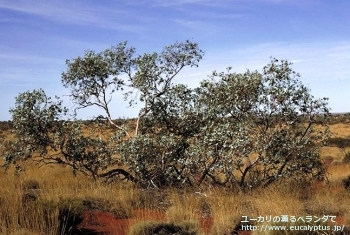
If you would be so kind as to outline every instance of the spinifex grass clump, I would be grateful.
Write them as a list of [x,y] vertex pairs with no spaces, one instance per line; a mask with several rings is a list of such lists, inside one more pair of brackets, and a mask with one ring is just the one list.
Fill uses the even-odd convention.
[[198,225],[192,222],[185,222],[185,221],[178,224],[169,223],[165,223],[149,221],[145,221],[134,225],[131,229],[129,235],[155,235],[153,234],[162,235],[174,234],[181,235],[195,235],[199,234],[199,230]]
[[[42,217],[41,223],[46,225],[47,227],[54,222],[56,226],[55,230],[56,230],[57,234],[70,234],[71,230],[74,225],[79,219],[79,212],[81,208],[79,203],[76,201],[70,201],[68,204],[68,199],[64,201],[60,202],[55,202],[57,201],[39,199],[38,201],[28,203],[25,205],[28,210],[36,211],[38,215],[39,213]],[[37,220],[39,219],[34,217],[36,216],[32,216],[27,219],[33,219]]]
[[350,162],[350,151],[346,151],[344,155],[343,162],[347,164],[349,164]]
[[111,213],[113,214],[115,218],[129,218],[131,215],[131,208],[120,203],[118,204],[109,202],[108,200],[101,198],[84,197],[86,198],[62,198],[58,201],[40,199],[36,201],[27,204],[25,209],[29,209],[35,212],[39,212],[42,214],[43,222],[48,227],[52,223],[52,219],[55,218],[57,219],[56,223],[58,224],[57,229],[59,234],[70,234],[75,231],[75,227],[82,221],[83,217],[83,213],[89,211],[99,211]]
[[37,180],[29,179],[31,180],[27,180],[22,183],[22,188],[24,191],[31,190],[39,190],[40,188],[39,182]]
[[134,208],[137,209],[146,209],[164,211],[168,208],[170,204],[168,196],[169,196],[169,191],[167,190],[147,189],[139,188],[139,189],[136,194],[131,203]]
[[35,201],[38,200],[38,197],[40,193],[40,189],[39,182],[35,180],[31,179],[23,182],[22,187],[23,192],[22,201],[23,205],[24,205],[31,201]]
[[346,177],[348,178],[343,179],[342,183],[343,181],[343,184],[344,188],[348,190],[350,190],[350,176]]
[[118,201],[114,201],[113,203],[103,198],[86,197],[82,199],[83,203],[83,207],[85,211],[89,211],[93,210],[98,211],[108,212],[114,215],[115,219],[116,218],[122,219],[129,218],[132,216],[131,206],[126,204],[125,203],[125,202]]
[[336,146],[343,149],[343,148],[350,147],[350,138],[336,137],[334,137],[329,139],[329,145],[334,146]]

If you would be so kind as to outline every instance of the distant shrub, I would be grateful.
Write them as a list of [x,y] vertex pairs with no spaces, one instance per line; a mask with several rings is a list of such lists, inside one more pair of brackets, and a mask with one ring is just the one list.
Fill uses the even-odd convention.
[[349,162],[350,164],[350,151],[347,151],[345,154],[344,159],[343,157],[343,162],[348,164]]
[[328,142],[330,144],[328,145],[335,146],[341,148],[350,147],[350,138],[334,137],[335,138],[330,138]]
[[0,121],[0,130],[5,132],[6,131],[10,130],[11,128],[12,130],[12,122],[10,121]]
[[344,123],[348,123],[350,120],[350,113],[347,113],[343,114],[334,114],[331,119],[331,124]]
[[347,178],[343,179],[342,183],[343,183],[344,188],[348,190],[350,189],[350,174]]
[[22,187],[23,190],[33,190],[40,189],[40,186],[38,181],[36,180],[34,180],[30,179],[32,180],[27,180],[23,182]]

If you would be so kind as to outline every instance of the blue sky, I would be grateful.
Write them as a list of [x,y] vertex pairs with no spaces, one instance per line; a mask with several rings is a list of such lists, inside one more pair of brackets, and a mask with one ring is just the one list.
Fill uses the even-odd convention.
[[[101,1],[89,0],[0,0],[0,120],[10,120],[9,108],[14,106],[15,98],[19,93],[39,88],[43,88],[50,97],[56,95],[64,97],[67,106],[71,105],[68,100],[69,91],[61,85],[61,73],[66,70],[65,60],[75,58],[84,54],[85,50],[101,51],[126,40],[130,46],[134,46],[139,54],[147,52],[161,51],[164,46],[188,39],[199,43],[200,48],[205,51],[205,55],[198,68],[186,69],[176,78],[175,82],[184,83],[194,87],[214,70],[222,71],[231,65],[234,72],[243,72],[247,69],[259,70],[270,61],[271,56],[280,59],[286,59],[294,63],[293,68],[300,73],[302,82],[309,87],[316,98],[329,97],[329,104],[333,112],[350,112],[350,0],[344,0],[208,0],[130,0],[126,1],[118,0]],[[118,95],[114,100],[112,111],[114,118],[123,117],[131,117],[137,115],[138,109],[126,108],[127,104]],[[79,113],[79,118],[91,118],[100,113],[97,109],[89,109]]]

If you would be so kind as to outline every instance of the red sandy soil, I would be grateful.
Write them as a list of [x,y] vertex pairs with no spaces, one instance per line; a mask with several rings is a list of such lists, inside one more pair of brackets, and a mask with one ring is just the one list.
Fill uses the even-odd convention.
[[136,223],[140,221],[148,220],[157,221],[165,221],[165,214],[160,212],[155,211],[139,210],[135,210],[132,218],[125,219],[121,219],[115,218],[113,214],[104,212],[96,211],[87,211],[82,214],[82,220],[76,227],[76,234],[97,235],[127,235],[130,228]]
[[345,225],[345,218],[342,216],[337,216],[335,219],[335,225]]
[[[149,210],[135,210],[132,218],[124,219],[119,219],[114,217],[113,214],[104,212],[96,211],[87,211],[82,214],[82,220],[79,224],[75,226],[74,234],[78,235],[127,235],[131,227],[138,222],[143,221],[155,221],[166,222],[166,216],[164,212],[161,212]],[[214,221],[212,217],[206,218],[199,218],[199,222],[201,229],[204,233],[209,233]]]
[[[142,221],[153,221],[166,222],[166,214],[163,212],[152,210],[134,210],[131,218],[124,219],[120,219],[116,218],[113,214],[105,212],[97,211],[87,211],[82,214],[82,221],[78,224],[77,224],[73,230],[73,235],[128,235],[130,228],[135,224]],[[212,227],[214,223],[214,218],[209,216],[210,217],[203,218],[198,215],[198,220],[201,231],[205,234],[209,234]],[[326,187],[325,181],[320,180],[315,182],[314,187],[320,189]],[[343,216],[337,216],[334,225],[344,225],[345,223]],[[250,235],[253,233],[250,231],[232,231],[231,234],[240,235]],[[337,187],[333,189],[336,191]],[[341,188],[337,189],[341,191]]]
[[328,168],[332,165],[333,159],[325,159],[324,161],[327,168]]
[[213,217],[209,217],[203,218],[200,217],[199,220],[199,225],[203,233],[204,232],[205,234],[209,234],[212,227],[214,223],[214,219]]
[[239,230],[238,235],[251,235],[252,233],[252,231],[240,231]]

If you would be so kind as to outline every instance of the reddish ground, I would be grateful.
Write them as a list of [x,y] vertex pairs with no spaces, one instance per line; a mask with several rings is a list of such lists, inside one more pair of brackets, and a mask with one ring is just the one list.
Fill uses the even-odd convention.
[[342,216],[337,216],[335,219],[335,224],[338,225],[345,225],[345,218]]
[[199,224],[201,229],[204,233],[209,234],[212,227],[214,223],[214,218],[212,217],[209,217],[205,218],[199,218]]
[[[132,218],[126,219],[118,219],[113,216],[113,214],[104,212],[96,211],[87,211],[82,214],[82,221],[76,226],[74,230],[74,234],[95,235],[127,235],[131,226],[140,221],[166,221],[166,217],[165,213],[149,210],[135,210]],[[199,221],[200,226],[203,232],[209,233],[214,221],[212,217],[207,218],[200,218]]]
[[77,225],[75,230],[75,234],[98,235],[127,235],[129,230],[131,226],[140,221],[148,220],[157,221],[165,221],[165,214],[156,211],[136,210],[135,209],[133,218],[121,219],[115,218],[113,214],[104,212],[96,211],[88,211],[83,213],[82,218],[83,220]]

